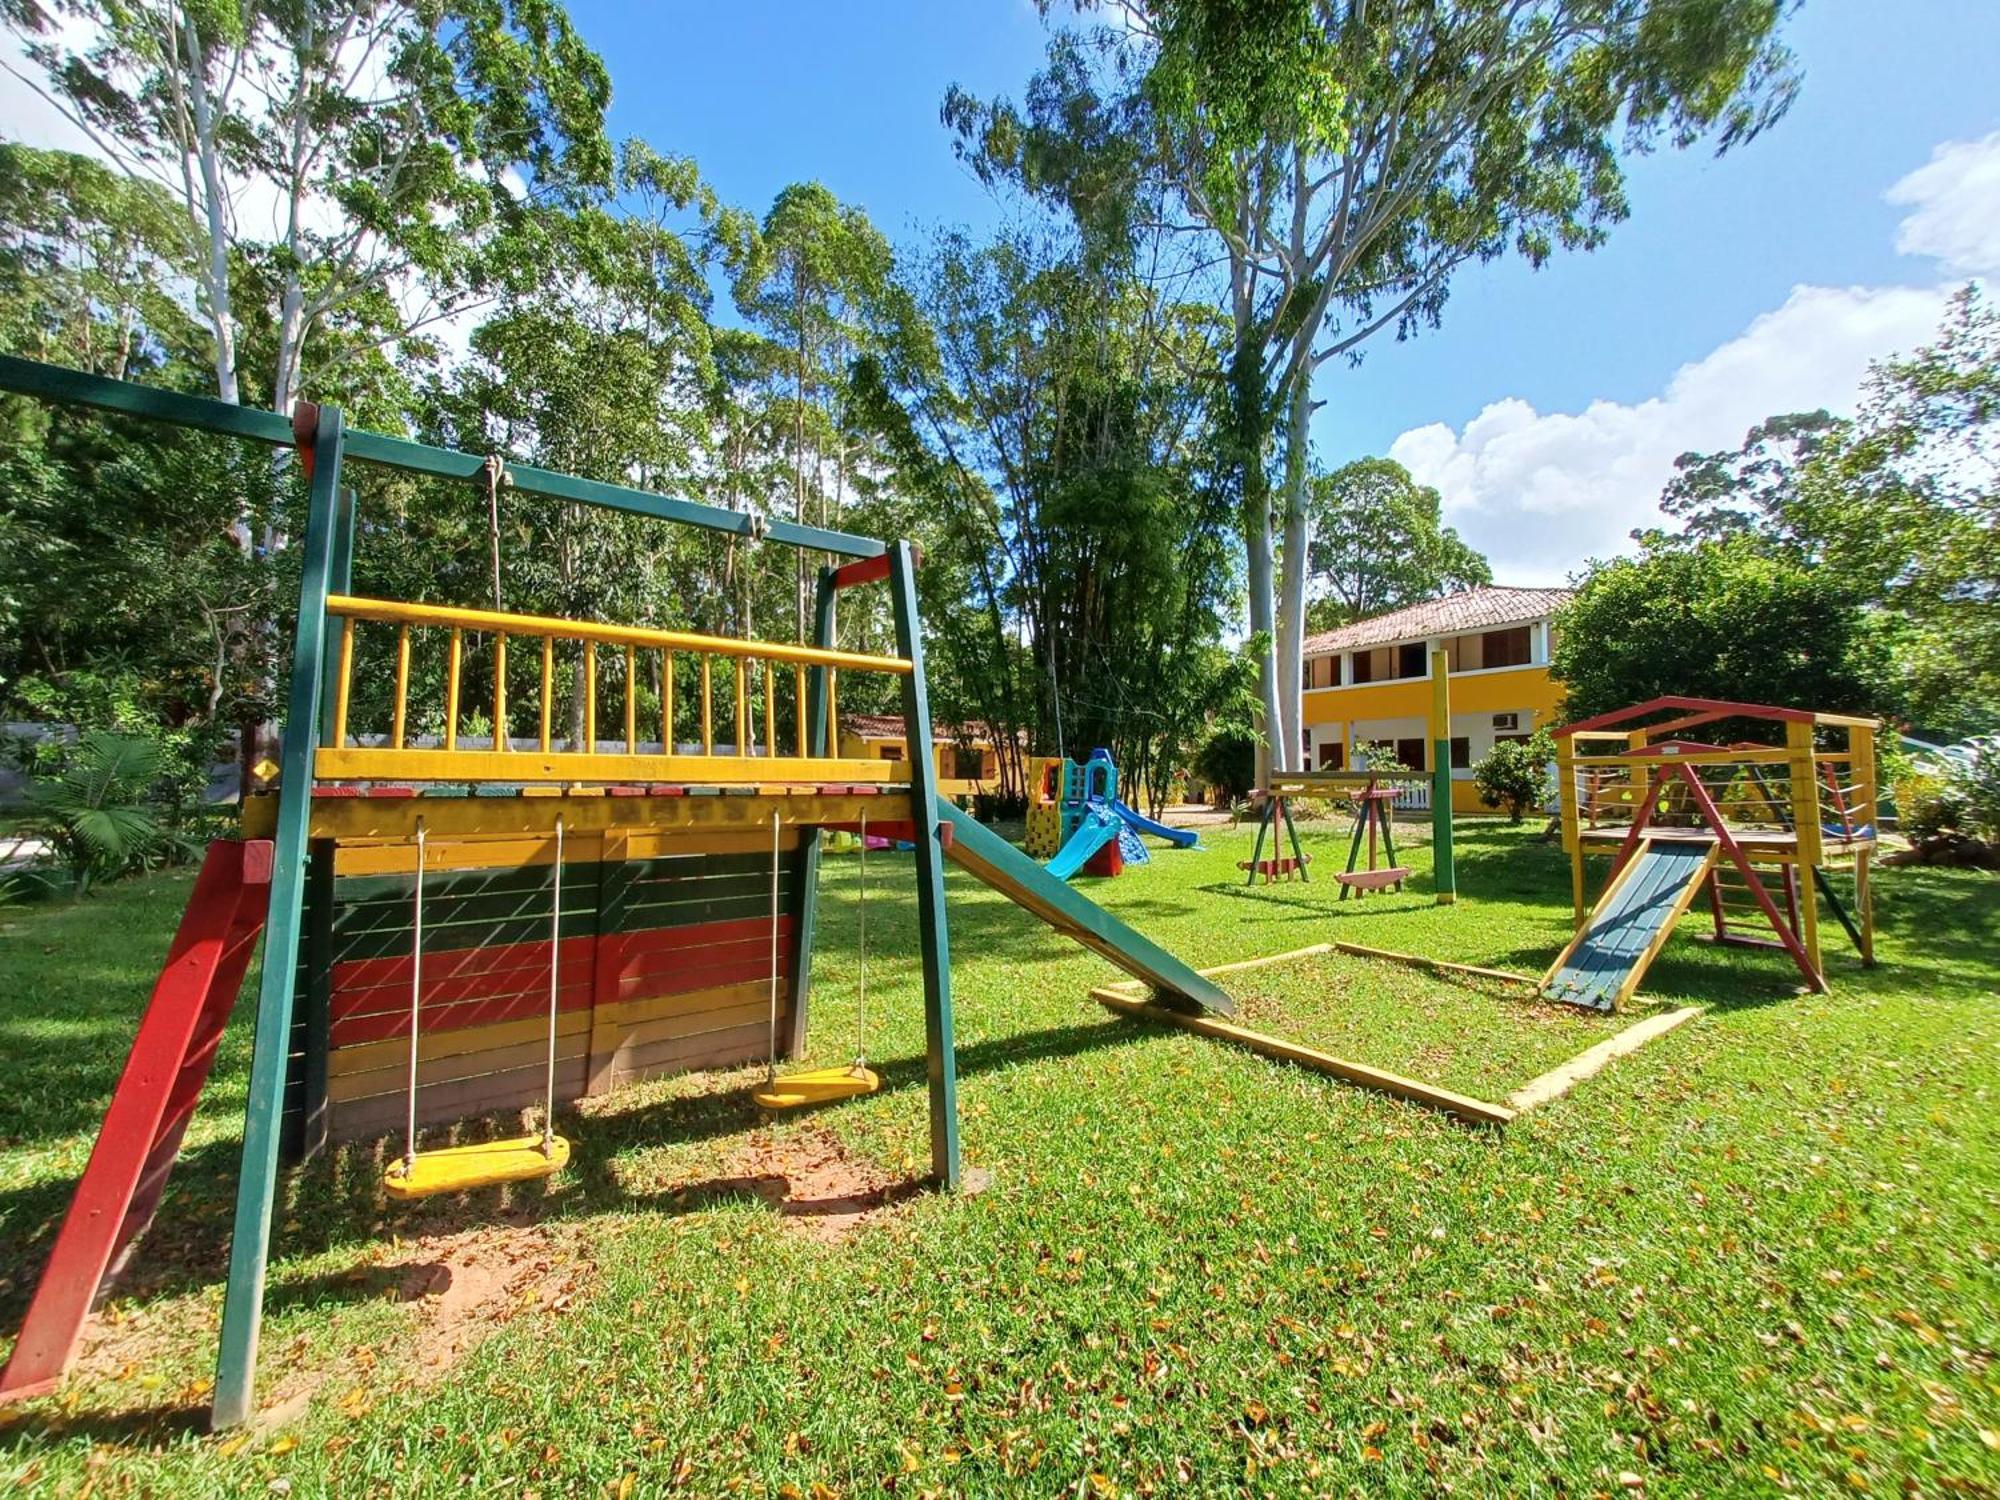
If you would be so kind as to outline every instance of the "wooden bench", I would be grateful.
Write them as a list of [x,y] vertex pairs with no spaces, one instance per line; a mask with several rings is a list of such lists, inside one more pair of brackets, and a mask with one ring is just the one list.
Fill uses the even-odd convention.
[[1367,891],[1393,888],[1400,893],[1403,881],[1413,872],[1407,867],[1386,867],[1375,869],[1336,872],[1335,878],[1343,887],[1341,899],[1345,900],[1350,889],[1363,896]]

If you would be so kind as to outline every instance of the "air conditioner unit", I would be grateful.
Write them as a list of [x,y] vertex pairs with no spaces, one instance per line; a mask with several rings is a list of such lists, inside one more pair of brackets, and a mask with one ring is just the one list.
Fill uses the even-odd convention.
[[1491,727],[1496,732],[1518,732],[1520,715],[1516,712],[1493,713]]

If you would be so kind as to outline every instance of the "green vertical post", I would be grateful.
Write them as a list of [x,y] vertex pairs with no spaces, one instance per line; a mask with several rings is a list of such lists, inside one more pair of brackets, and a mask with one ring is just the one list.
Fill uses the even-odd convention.
[[1451,727],[1448,654],[1443,648],[1431,652],[1430,669],[1432,692],[1430,714],[1432,750],[1432,808],[1435,904],[1450,905],[1455,902],[1456,889],[1452,821],[1452,781],[1450,759]]
[[[351,594],[353,561],[356,527],[357,493],[351,488],[342,488],[336,498],[328,578],[328,593]],[[331,683],[338,668],[338,631],[327,630],[321,648],[321,684]],[[322,691],[320,711],[321,738],[331,743],[334,714],[334,693]]]
[[[805,1051],[811,963],[816,927],[817,884],[822,836],[820,828],[810,827],[801,830],[790,908],[794,914],[791,969],[792,1023],[786,1054],[795,1058]],[[811,756],[826,756],[829,737],[826,666],[813,666],[808,673],[808,698],[803,710],[807,717],[807,746]],[[833,582],[834,569],[820,569],[816,597],[814,644],[825,650],[834,644],[836,589]]]
[[911,778],[910,799],[913,816],[920,947],[925,993],[925,1011],[933,1178],[944,1187],[956,1189],[961,1183],[948,939],[937,786],[913,553],[908,541],[898,541],[890,548],[890,583],[899,650],[913,668],[902,680],[907,760]]
[[274,857],[233,1234],[211,1421],[218,1430],[245,1422],[253,1410],[257,1350],[282,1124],[282,1113],[301,932],[328,595],[336,530],[343,429],[337,409],[320,408],[311,439],[312,475],[288,702],[283,734]]

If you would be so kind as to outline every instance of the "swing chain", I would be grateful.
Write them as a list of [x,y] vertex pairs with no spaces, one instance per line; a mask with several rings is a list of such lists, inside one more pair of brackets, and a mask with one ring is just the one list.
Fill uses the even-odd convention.
[[485,483],[488,509],[488,534],[492,580],[493,609],[497,612],[503,610],[499,492],[502,487],[511,487],[514,481],[499,453],[491,453],[483,462],[481,468]]

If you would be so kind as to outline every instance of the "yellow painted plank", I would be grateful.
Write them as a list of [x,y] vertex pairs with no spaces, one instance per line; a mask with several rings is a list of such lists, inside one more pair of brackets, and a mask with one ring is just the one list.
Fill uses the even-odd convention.
[[[708,797],[525,796],[516,798],[319,798],[310,813],[311,836],[342,841],[408,839],[421,816],[435,848],[438,840],[536,841],[551,834],[559,818],[571,835],[584,835],[614,829],[665,841],[684,852],[745,852],[749,846],[709,846],[676,842],[767,827],[774,812],[788,831],[787,847],[795,844],[798,827],[858,822],[864,813],[872,823],[907,821],[911,815],[908,794],[863,796],[787,793]],[[270,810],[246,807],[243,826],[246,837],[264,837]],[[249,801],[274,803],[276,798],[254,798]],[[547,863],[547,856],[521,861]]]
[[473,609],[383,600],[335,593],[327,599],[328,613],[350,619],[581,640],[593,644],[661,648],[737,658],[753,658],[907,675],[913,665],[906,659],[781,643]]
[[1634,1051],[1702,1014],[1706,1007],[1692,1006],[1643,1019],[1519,1088],[1508,1096],[1507,1103],[1518,1115],[1567,1094],[1578,1083],[1603,1070],[1611,1062]]
[[314,775],[320,781],[441,782],[577,781],[703,785],[745,784],[780,779],[820,783],[894,784],[908,781],[908,769],[899,762],[825,757],[781,757],[742,755],[627,754],[601,751],[510,751],[365,747],[321,748],[315,754]]
[[1205,1016],[1184,1013],[1134,999],[1100,987],[1090,992],[1101,1004],[1123,1014],[1176,1026],[1214,1039],[1228,1041],[1252,1051],[1439,1110],[1476,1123],[1505,1125],[1515,1117],[1516,1110],[1344,1059],[1302,1045]]

